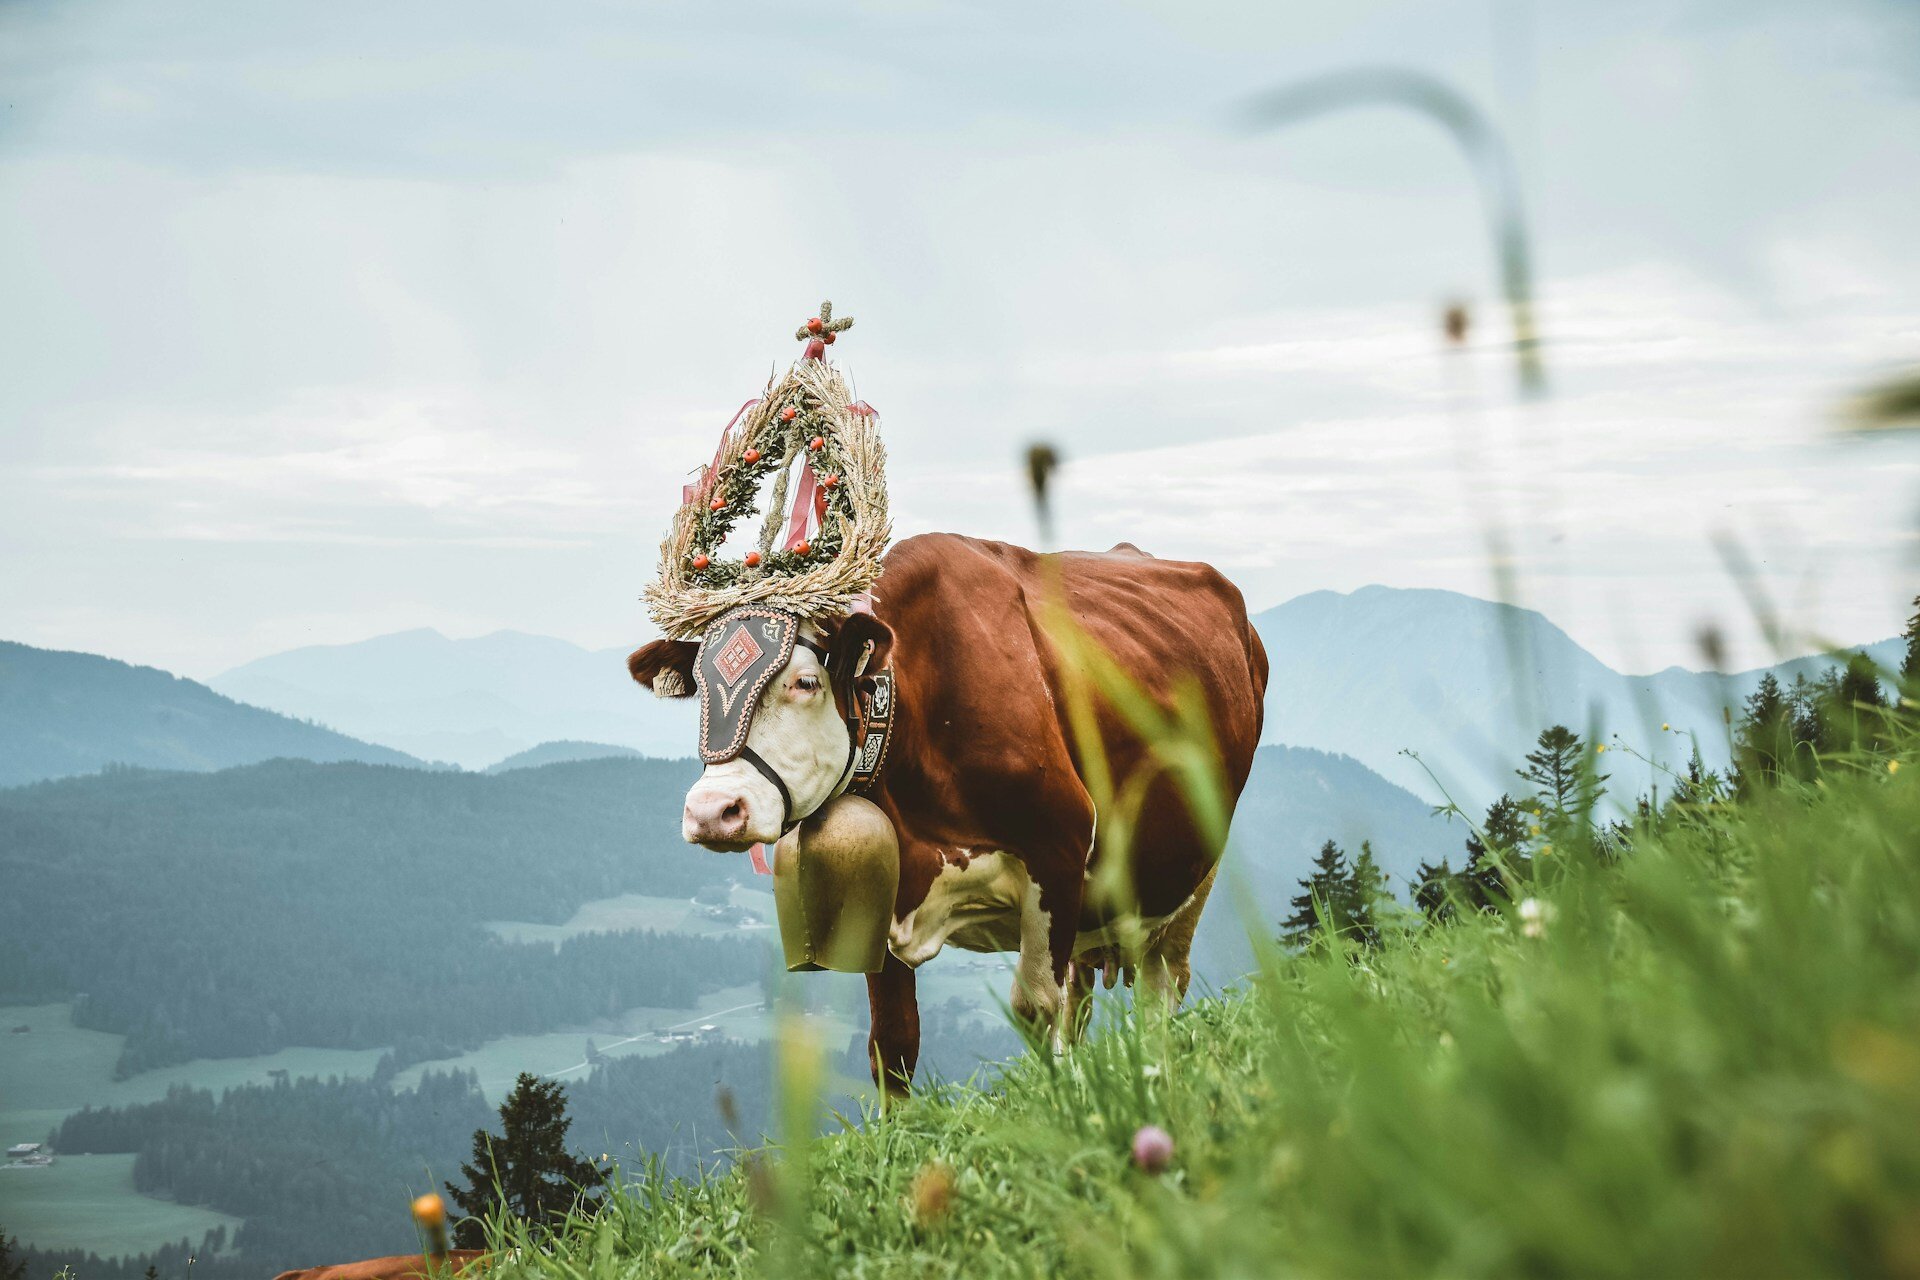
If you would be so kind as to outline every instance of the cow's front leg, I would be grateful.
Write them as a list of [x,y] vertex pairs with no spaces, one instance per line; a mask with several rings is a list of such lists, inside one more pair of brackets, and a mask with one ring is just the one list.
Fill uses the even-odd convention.
[[876,1083],[889,1095],[907,1095],[921,1045],[914,970],[888,951],[881,971],[867,975],[870,1007],[869,1065]]
[[1078,885],[1044,887],[1030,879],[1024,893],[1020,924],[1020,953],[1012,996],[1013,1013],[1038,1038],[1044,1035],[1057,1051],[1064,1046],[1064,1018],[1069,1004],[1067,988],[1080,912]]

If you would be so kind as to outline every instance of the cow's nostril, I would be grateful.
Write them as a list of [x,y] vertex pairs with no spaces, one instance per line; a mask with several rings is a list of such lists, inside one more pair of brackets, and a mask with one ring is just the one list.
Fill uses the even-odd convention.
[[720,817],[722,824],[731,825],[737,822],[744,824],[745,816],[744,802],[736,798],[722,810]]

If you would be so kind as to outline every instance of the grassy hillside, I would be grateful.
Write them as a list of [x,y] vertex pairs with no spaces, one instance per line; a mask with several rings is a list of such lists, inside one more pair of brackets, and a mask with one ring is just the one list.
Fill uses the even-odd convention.
[[281,757],[388,764],[419,764],[401,752],[363,742],[317,725],[232,700],[200,684],[160,671],[89,654],[47,650],[0,640],[0,787],[97,771],[110,764],[181,770],[218,769]]
[[[1723,788],[1632,829],[1611,854],[1578,837],[1537,855],[1521,904],[1431,927],[1405,919],[1374,952],[1267,953],[1261,973],[1240,989],[1164,1018],[1120,1019],[1064,1057],[1028,1057],[994,1091],[934,1090],[859,1127],[687,1185],[642,1177],[601,1213],[491,1273],[501,1279],[757,1273],[884,1276],[1800,1276],[1920,1274],[1920,765],[1909,742],[1905,761],[1865,753],[1827,762],[1818,781],[1734,802]],[[805,1116],[813,1052],[789,1041],[783,1071],[790,1115]],[[1172,1135],[1172,1163],[1157,1178],[1136,1167],[1128,1151],[1147,1124]]]

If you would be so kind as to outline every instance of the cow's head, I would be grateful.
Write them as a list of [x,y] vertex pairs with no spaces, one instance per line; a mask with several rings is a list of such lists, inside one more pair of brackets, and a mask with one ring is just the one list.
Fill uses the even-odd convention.
[[823,626],[799,622],[792,614],[752,605],[731,611],[710,625],[700,642],[657,640],[632,653],[628,668],[636,681],[662,696],[699,696],[701,709],[699,752],[706,767],[684,800],[684,839],[716,851],[738,852],[756,843],[771,843],[846,787],[851,777],[853,739],[845,711],[861,673],[884,666],[894,635],[884,622],[863,611]]

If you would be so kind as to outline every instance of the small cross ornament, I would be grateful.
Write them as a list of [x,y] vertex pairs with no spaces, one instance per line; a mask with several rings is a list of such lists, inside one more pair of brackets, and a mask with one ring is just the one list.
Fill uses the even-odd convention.
[[818,315],[805,321],[796,331],[796,339],[807,343],[802,356],[808,359],[823,359],[826,346],[834,342],[838,333],[852,327],[853,321],[852,317],[833,318],[831,301],[823,301]]

